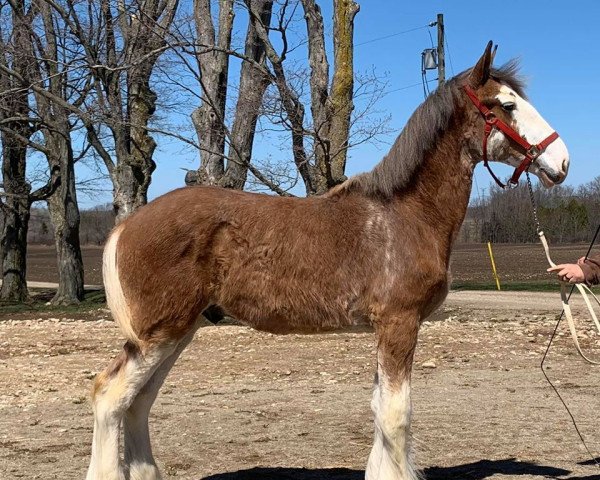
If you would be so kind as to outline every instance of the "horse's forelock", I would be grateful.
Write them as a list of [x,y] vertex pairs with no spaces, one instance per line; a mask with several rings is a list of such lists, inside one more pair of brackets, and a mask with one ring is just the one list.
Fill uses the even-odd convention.
[[519,74],[519,63],[518,59],[511,59],[500,67],[491,69],[491,77],[498,82],[507,86],[516,92],[520,96],[523,98],[527,98],[525,92],[526,83],[524,78]]

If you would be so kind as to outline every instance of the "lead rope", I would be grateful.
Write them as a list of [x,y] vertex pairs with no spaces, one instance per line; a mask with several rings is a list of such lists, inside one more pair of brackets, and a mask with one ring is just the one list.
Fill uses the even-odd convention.
[[[569,300],[573,290],[567,295],[567,282],[560,281],[561,293],[561,299],[564,315],[567,320],[570,332],[577,350],[581,357],[589,363],[600,366],[600,362],[588,358],[583,352],[580,346],[574,321],[571,309],[569,304]],[[547,240],[544,233],[541,229],[537,213],[537,207],[534,196],[531,182],[529,172],[526,172],[527,184],[533,208],[533,214],[536,230],[545,251],[546,257],[550,266],[555,268],[556,264],[551,259]],[[572,286],[577,288],[584,300],[590,314],[599,333],[600,333],[600,324],[589,297],[590,294],[600,308],[600,301],[587,285],[578,283]]]
[[[573,284],[567,297],[566,292],[566,283],[561,281],[561,299],[563,306],[563,310],[559,316],[553,332],[550,338],[542,359],[540,364],[540,368],[544,377],[556,394],[563,405],[569,416],[577,434],[582,444],[590,457],[591,461],[600,469],[600,464],[594,454],[590,451],[584,438],[578,427],[575,419],[564,399],[556,387],[549,378],[544,369],[544,364],[563,317],[567,316],[570,331],[579,354],[587,361],[593,364],[598,363],[588,359],[582,352],[577,337],[571,310],[568,302],[575,288],[578,284]],[[526,173],[527,183],[532,206],[536,231],[544,248],[547,260],[551,267],[556,265],[552,260],[550,256],[548,243],[541,228],[537,214],[537,207],[528,170]],[[580,289],[588,307],[597,326],[598,324],[596,316],[585,292]],[[584,259],[588,257],[600,231],[600,224],[599,224]],[[590,291],[596,301],[599,301],[594,294]]]

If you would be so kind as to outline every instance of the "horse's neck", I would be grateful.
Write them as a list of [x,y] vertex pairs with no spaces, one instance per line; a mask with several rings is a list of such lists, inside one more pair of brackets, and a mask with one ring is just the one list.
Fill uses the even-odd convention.
[[[409,199],[410,203],[419,207],[417,217],[422,223],[425,230],[435,230],[435,237],[430,240],[439,242],[440,250],[445,257],[449,256],[450,249],[464,219],[468,205],[472,185],[473,163],[463,150],[462,133],[458,124],[454,123],[447,132],[442,135],[437,143],[437,148],[426,154],[422,164],[412,181],[410,190],[407,195],[398,197],[398,201],[405,202]],[[447,262],[448,258],[442,259]]]

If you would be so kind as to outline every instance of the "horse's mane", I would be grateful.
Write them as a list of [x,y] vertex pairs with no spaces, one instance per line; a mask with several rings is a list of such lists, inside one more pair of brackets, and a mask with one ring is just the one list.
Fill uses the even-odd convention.
[[[443,132],[447,129],[455,110],[464,80],[471,70],[469,69],[456,76],[433,92],[415,111],[385,157],[370,171],[352,177],[330,192],[334,194],[343,191],[360,191],[369,196],[388,199],[408,184],[424,158],[424,154],[434,146]],[[524,83],[518,72],[518,61],[512,60],[498,68],[492,68],[490,74],[493,79],[512,88],[515,92],[524,97]]]

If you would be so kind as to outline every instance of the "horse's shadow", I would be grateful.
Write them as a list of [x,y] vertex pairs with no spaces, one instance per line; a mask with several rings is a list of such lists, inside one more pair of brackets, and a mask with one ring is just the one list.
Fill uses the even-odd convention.
[[[491,460],[483,459],[476,462],[448,467],[429,467],[423,470],[424,477],[428,480],[445,480],[450,479],[481,480],[486,479],[495,475],[502,475],[511,477],[526,476],[538,476],[542,478],[564,478],[572,472],[565,469],[528,462],[517,461],[513,458],[498,460]],[[593,480],[590,476],[589,480]]]
[[[529,475],[549,479],[574,480],[600,480],[600,475],[569,477],[570,471],[561,468],[533,463],[517,461],[513,458],[498,460],[489,460],[485,459],[470,463],[448,467],[428,467],[421,471],[423,477],[427,480],[483,480],[496,475],[503,475],[513,477]],[[278,467],[256,467],[256,468],[212,475],[201,480],[364,480],[365,471],[342,468],[311,469]]]

